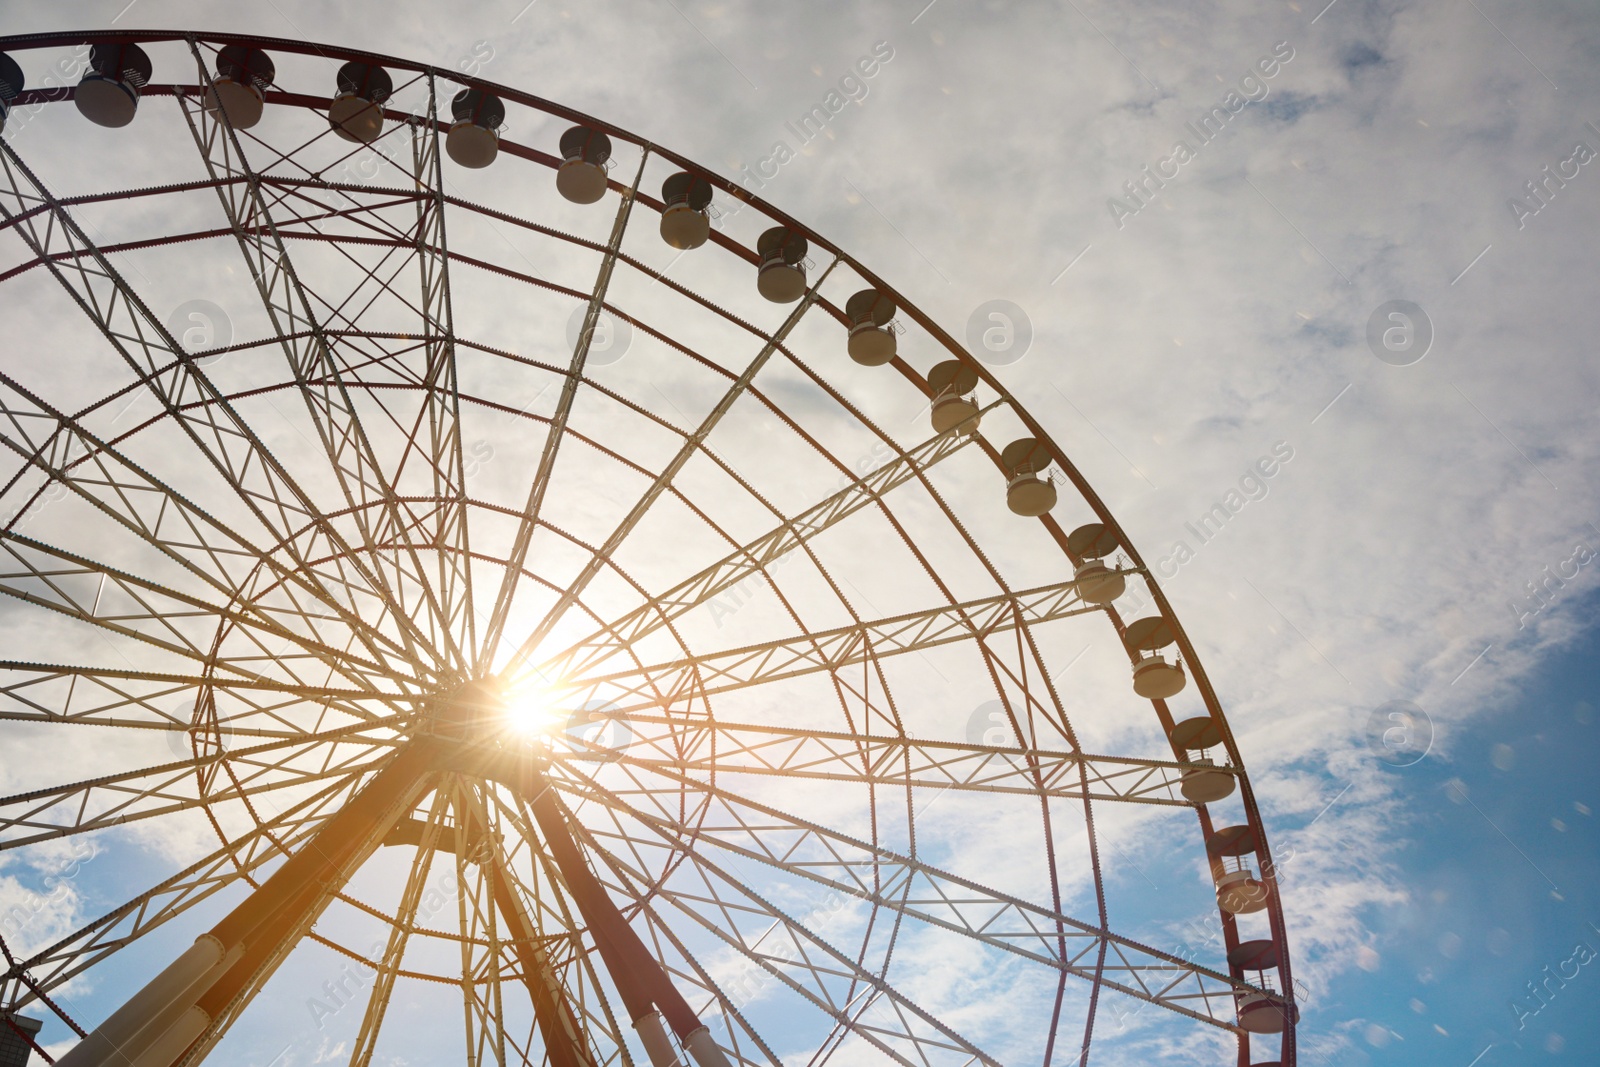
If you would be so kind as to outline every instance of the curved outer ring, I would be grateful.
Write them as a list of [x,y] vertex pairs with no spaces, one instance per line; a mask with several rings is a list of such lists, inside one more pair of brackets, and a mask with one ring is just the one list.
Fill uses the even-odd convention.
[[[616,139],[645,149],[710,182],[713,187],[751,206],[844,261],[962,363],[976,371],[981,382],[1000,395],[1033,436],[1047,446],[1059,466],[1101,522],[1116,532],[1120,546],[1144,575],[1156,606],[1174,627],[1179,648],[1211,718],[1218,726],[1230,763],[1239,769],[1240,794],[1248,825],[1256,832],[1259,877],[1267,889],[1267,911],[1274,942],[1278,945],[1283,989],[1294,990],[1282,903],[1265,830],[1243,761],[1214,689],[1190,639],[1157,582],[1113,515],[1048,433],[968,351],[908,299],[828,239],[761,198],[691,160],[620,127],[537,96],[453,70],[367,51],[264,36],[167,30],[57,32],[0,37],[0,50],[26,50],[96,43],[202,42],[219,46],[231,44],[339,60],[360,60],[492,92],[500,97],[603,132]],[[267,103],[326,108],[329,99],[273,90],[266,93]],[[65,88],[23,91],[12,103],[12,108],[70,97]],[[500,149],[555,169],[560,158],[503,140]],[[1296,1063],[1295,1019],[1292,1015],[1283,1033],[1282,1063],[1288,1067]],[[1075,566],[1083,562],[1070,551],[1065,534],[1048,514],[1040,519]],[[712,241],[756,265],[757,255],[713,229]],[[1227,951],[1240,944],[1233,917],[1218,908]],[[897,356],[892,365],[927,394],[927,384]],[[1151,700],[1165,733],[1175,724],[1163,700]],[[1203,804],[1196,809],[1204,837],[1209,838],[1214,828]],[[142,95],[171,95],[181,87],[149,84]],[[1240,1034],[1239,1067],[1249,1065],[1248,1037]],[[1112,605],[1106,611],[1121,639],[1126,627]],[[848,326],[843,310],[820,299],[816,303]],[[979,444],[1003,473],[998,450],[984,439]],[[640,192],[635,198],[659,212],[664,205]],[[385,117],[408,120],[416,117],[390,108]],[[624,186],[613,180],[610,187],[624,192]],[[1186,756],[1172,745],[1175,759]],[[435,122],[442,133],[448,124]]]

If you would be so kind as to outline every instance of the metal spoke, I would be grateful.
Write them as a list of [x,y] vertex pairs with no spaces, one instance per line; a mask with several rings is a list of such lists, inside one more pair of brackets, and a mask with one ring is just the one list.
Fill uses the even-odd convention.
[[359,772],[351,772],[215,850],[173,876],[93,920],[49,946],[14,964],[0,979],[0,1002],[25,1004],[30,997],[24,995],[17,1001],[7,987],[27,977],[31,988],[48,991],[62,985],[213,895],[278,857],[312,835],[330,813],[330,807],[356,779]]
[[[392,727],[394,722],[376,724],[365,723],[230,751],[216,750],[182,760],[0,798],[0,811],[20,805],[34,805],[15,815],[0,814],[0,852],[35,838],[13,841],[15,832],[61,828],[59,811],[75,811],[77,820],[89,820],[101,825],[142,818],[140,804],[196,801],[196,782],[214,778],[213,766],[227,758],[234,772],[248,770],[243,781],[280,787],[277,775],[298,773],[292,764],[307,748],[327,742],[359,746],[355,753],[339,753],[333,761],[339,773],[348,773],[352,759],[372,755],[372,750],[396,744],[392,739],[359,736],[376,725]],[[204,797],[213,804],[227,795]],[[281,754],[276,760],[258,759],[269,754]],[[325,761],[327,749],[318,753],[318,763]],[[240,795],[248,795],[241,784]]]
[[[258,175],[250,166],[229,122],[180,98],[196,145],[217,187],[217,192],[266,311],[280,337],[282,348],[371,559],[371,574],[394,601],[406,603],[397,586],[411,583],[419,590],[445,647],[437,651],[411,626],[401,626],[412,656],[421,659],[426,652],[436,670],[445,668],[441,652],[458,667],[463,664],[462,654],[442,621],[441,610],[415,548],[407,541],[408,572],[399,554],[386,561],[370,548],[410,528],[354,405],[327,336],[310,303],[263,196]],[[373,529],[365,511],[369,505],[377,505],[385,525]],[[205,65],[194,41],[190,41],[203,74]],[[244,183],[221,183],[222,177],[243,177]]]
[[[541,675],[557,678],[581,677],[599,660],[658,631],[665,625],[730,589],[736,588],[839,522],[879,501],[896,487],[924,476],[926,472],[976,439],[975,434],[940,433],[908,452],[856,479],[829,497],[750,542],[561,653],[538,664]],[[996,400],[981,412],[986,413],[1004,403]]]
[[436,790],[394,919],[349,1061],[352,1067],[367,1067],[370,1063],[410,935],[416,922],[418,909],[423,897],[427,876],[439,842],[444,817],[449,808],[449,793],[442,788]]
[[506,673],[519,671],[592,580],[610,563],[616,551],[695,453],[700,450],[716,426],[748,388],[756,376],[818,298],[820,287],[840,260],[836,257],[810,287],[778,330],[769,338],[755,358],[727,390],[693,433],[689,434],[677,453],[656,476],[651,485],[607,539],[519,648],[507,665]]
[[[385,635],[369,626],[351,609],[358,594],[352,589],[349,603],[332,596],[329,590],[348,581],[336,571],[318,574],[287,566],[274,553],[261,550],[237,532],[146,471],[74,419],[35,395],[0,371],[0,415],[8,432],[0,432],[0,442],[24,458],[30,467],[79,496],[138,538],[227,596],[240,601],[241,609],[264,619],[288,616],[305,620],[314,635],[324,607],[359,638],[378,662],[385,661],[379,645],[393,652],[402,651]],[[281,583],[282,602],[261,603],[244,593],[250,573],[263,567]],[[30,431],[35,426],[49,433],[42,437]],[[303,596],[315,597],[315,605],[301,602]],[[7,491],[23,476],[19,470]]]
[[457,546],[459,553],[437,552],[438,589],[443,625],[470,662],[481,669],[476,636],[476,614],[472,589],[465,464],[461,437],[459,380],[457,374],[443,177],[438,128],[438,82],[433,74],[428,75],[428,120],[413,138],[413,168],[415,180],[429,194],[417,200],[417,259],[420,270],[423,329],[427,347],[425,376],[430,469],[436,506],[434,544]]
[[455,816],[456,838],[455,860],[460,928],[460,984],[464,1012],[467,1067],[492,1062],[500,1067],[507,1065],[501,996],[501,967],[503,946],[499,936],[497,912],[489,880],[479,860],[488,858],[481,850],[492,846],[472,840],[474,829],[490,836],[492,826],[474,821],[474,805],[464,795],[468,787],[462,779],[452,775],[449,788],[451,807]]
[[[316,526],[317,536],[350,562],[371,588],[382,588],[358,566],[348,546],[208,378],[73,219],[24,164],[8,143],[0,143],[5,185],[1,188],[0,201],[0,215],[10,218],[42,205],[51,224],[41,235],[35,218],[24,219],[17,229],[30,248],[49,264],[49,269],[142,382],[158,400],[249,511],[295,561],[302,574],[315,574],[304,559],[315,547],[295,545],[291,532],[308,522]],[[70,274],[51,258],[51,242],[63,244],[72,253]],[[192,408],[187,401],[201,397],[209,402]],[[396,620],[403,628],[410,621],[398,615]]]
[[[750,888],[679,838],[670,842],[680,848],[696,875],[692,890],[681,884],[659,893],[660,898],[884,1054],[910,1067],[952,1051],[970,1058],[966,1061],[998,1066],[999,1062],[901,994],[882,976],[865,969]],[[594,834],[590,843],[612,869],[616,889],[644,906],[647,897],[640,887],[654,881],[648,871],[629,867]],[[894,1008],[888,1021],[868,1020],[867,1011],[880,996]],[[852,989],[862,985],[873,992],[866,1004],[859,1003],[859,994],[839,993],[841,984]],[[783,933],[770,948],[761,944],[779,930]],[[765,928],[758,938],[748,936],[759,926]]]
[[[272,620],[263,621],[140,578],[14,532],[0,531],[0,593],[200,663],[211,664],[244,677],[257,677],[243,663],[288,666],[298,659],[311,657],[333,671],[348,671],[347,662],[381,675],[384,668],[294,634]],[[215,648],[218,624],[231,623],[240,640],[230,642],[228,659],[217,664]],[[288,644],[301,644],[305,653],[284,655]],[[267,635],[281,639],[279,646],[270,650],[263,640]]]
[[[1092,981],[1096,980],[1094,957],[1104,942],[1112,957],[1099,984],[1226,1029],[1239,1030],[1232,1020],[1236,992],[1256,991],[1251,985],[1042,906],[983,886],[914,858],[864,842],[720,788],[713,790],[685,779],[709,797],[707,818],[689,827],[667,811],[644,809],[582,775],[572,774],[561,785],[579,796],[618,811],[692,857],[705,851],[690,844],[713,845],[730,856],[757,862],[845,895]],[[764,831],[776,822],[786,831],[777,837]],[[875,885],[862,874],[870,870],[883,884]]]
[[569,741],[582,748],[568,758],[599,762],[618,761],[633,767],[671,771],[685,776],[744,774],[940,790],[970,791],[1192,807],[1194,803],[1174,795],[1185,771],[1199,770],[1227,774],[1233,769],[1215,765],[915,739],[902,736],[880,736],[632,713],[624,717],[630,736],[626,749],[614,749],[573,736]]
[[[92,666],[45,664],[0,659],[0,672],[27,676],[18,682],[0,681],[0,692],[29,711],[0,706],[0,719],[23,721],[110,726],[169,731],[190,731],[193,723],[170,710],[171,698],[182,695],[191,706],[204,688],[242,700],[245,708],[218,716],[220,733],[245,737],[298,737],[306,735],[276,713],[308,700],[371,724],[379,717],[367,703],[401,711],[414,702],[381,692],[302,685],[261,678],[189,675]],[[87,691],[104,695],[86,697],[75,712],[56,683],[67,680],[68,697]],[[243,718],[266,715],[278,728],[243,725]],[[269,694],[284,698],[279,704],[260,704],[254,694]],[[149,688],[136,691],[131,683],[146,683]],[[118,717],[117,712],[136,713],[137,717]]]
[[[244,776],[244,784],[226,784],[203,796],[166,788],[174,781],[193,781],[193,773],[185,770],[148,790],[116,791],[127,799],[111,800],[105,808],[89,811],[80,804],[53,815],[58,802],[8,818],[0,818],[0,832],[9,835],[0,840],[0,851],[50,841],[203,807],[214,809],[230,801],[246,799],[267,792],[303,786],[318,781],[364,773],[382,765],[385,755],[358,763],[353,760],[370,755],[371,745],[363,745],[355,752],[340,757],[334,766],[324,766],[326,753],[311,770],[297,771],[280,764],[256,767]],[[85,789],[73,789],[82,798],[87,795]]]
[[648,149],[643,154],[633,184],[623,193],[585,314],[584,323],[563,381],[562,388],[530,487],[524,510],[489,621],[485,628],[478,666],[481,672],[490,665],[500,642],[532,538],[537,528],[558,451],[564,436],[620,248],[649,156]]
[[577,699],[603,694],[625,711],[654,704],[648,691],[653,688],[667,694],[666,704],[824,671],[837,673],[845,667],[871,659],[917,651],[1101,610],[1080,600],[1075,582],[1063,582],[825,631],[636,668],[600,674],[569,684]]

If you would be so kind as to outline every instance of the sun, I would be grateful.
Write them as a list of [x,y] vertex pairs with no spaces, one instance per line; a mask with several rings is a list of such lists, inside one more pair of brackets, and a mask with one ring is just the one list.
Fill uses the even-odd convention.
[[537,684],[506,692],[503,699],[505,721],[513,732],[527,736],[547,735],[556,732],[563,725],[563,717],[557,708],[554,690],[546,685]]

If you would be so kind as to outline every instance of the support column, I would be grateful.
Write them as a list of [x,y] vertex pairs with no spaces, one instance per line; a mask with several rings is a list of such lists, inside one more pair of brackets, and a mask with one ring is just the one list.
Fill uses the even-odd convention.
[[258,985],[262,968],[275,968],[284,939],[311,919],[329,894],[343,885],[355,863],[376,845],[421,792],[435,755],[431,742],[414,742],[399,753],[264,883],[170,965],[57,1062],[62,1067],[168,1067],[188,1050],[252,982]]
[[484,811],[474,811],[458,847],[467,848],[465,842],[481,835],[484,843],[480,866],[488,874],[495,905],[505,923],[535,1009],[536,1019],[553,1067],[595,1067],[582,1027],[555,976],[548,957],[539,945],[537,926],[528,914],[504,864],[502,854],[489,832]]
[[663,1017],[699,1067],[730,1067],[728,1059],[711,1038],[709,1030],[672,983],[664,968],[629,924],[587,864],[544,774],[528,757],[518,761],[512,785],[528,803],[551,854],[593,937],[633,1024],[649,1054],[654,1067],[681,1067],[662,1026]]

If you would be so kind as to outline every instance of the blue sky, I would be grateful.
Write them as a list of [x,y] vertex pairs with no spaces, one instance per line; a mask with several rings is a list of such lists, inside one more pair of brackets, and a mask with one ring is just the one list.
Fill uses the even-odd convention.
[[[1396,861],[1413,890],[1408,906],[1370,917],[1383,960],[1372,972],[1352,974],[1334,993],[1338,1008],[1366,1021],[1358,1032],[1367,1062],[1386,1064],[1469,1062],[1485,1050],[1483,1065],[1581,1061],[1598,1039],[1589,955],[1600,947],[1599,920],[1600,833],[1593,814],[1597,797],[1590,766],[1596,747],[1594,691],[1598,648],[1592,632],[1581,643],[1552,657],[1526,689],[1486,710],[1482,720],[1463,732],[1450,759],[1431,757],[1393,773],[1404,776],[1405,815],[1391,830],[1409,842]],[[1564,606],[1576,614],[1595,610],[1593,594]]]
[[[1581,941],[1600,951],[1595,775],[1600,630],[1595,627],[1600,515],[1592,470],[1600,453],[1600,305],[1592,294],[1600,205],[1600,147],[1600,14],[1590,0],[1524,5],[1502,0],[1334,0],[822,3],[805,7],[726,3],[322,3],[282,0],[256,5],[78,1],[5,9],[4,33],[118,25],[198,27],[335,42],[475,70],[633,129],[731,178],[764,172],[759,194],[839,241],[960,339],[992,300],[1016,305],[1031,321],[1031,345],[992,370],[1064,447],[1160,575],[1227,708],[1277,853],[1294,850],[1282,884],[1297,977],[1307,984],[1301,1047],[1307,1062],[1448,1065],[1589,1062],[1600,1039],[1600,961],[1584,966],[1535,1013],[1526,985],[1561,967]],[[1207,903],[1192,832],[1111,817],[1105,832],[1121,851],[1107,878],[1132,921],[1171,931]],[[64,925],[206,841],[193,827],[120,842],[82,868]],[[1098,710],[1126,690],[1125,666],[1102,644],[1069,677],[1089,730],[1109,743],[1148,742],[1149,728]],[[77,141],[39,121],[37,149],[63,185],[157,171],[160,154],[99,141],[118,166],[82,166]],[[1399,768],[1376,758],[1370,716],[1400,701],[1423,711],[1432,744],[1416,763]],[[874,51],[892,53],[819,138],[799,138],[794,125]],[[232,307],[225,280],[151,269],[160,306],[177,304],[183,284]],[[1182,1043],[1142,1031],[1112,1062],[1188,1062]],[[22,738],[0,757],[0,793],[34,783]],[[1231,492],[1244,499],[1218,534],[1200,537],[1194,526]],[[43,870],[0,866],[0,888],[39,888]],[[266,1063],[282,1015],[263,1021],[248,1054]],[[40,311],[37,329],[61,330],[64,369],[81,337]],[[90,1017],[114,1002],[104,986],[82,992]],[[1552,604],[1529,591],[1568,568]],[[1292,456],[1263,478],[1255,465],[1281,447]],[[910,425],[921,413],[883,399],[882,411]],[[115,770],[113,754],[84,751],[85,766]],[[299,1063],[330,1051],[311,1041]]]

